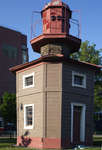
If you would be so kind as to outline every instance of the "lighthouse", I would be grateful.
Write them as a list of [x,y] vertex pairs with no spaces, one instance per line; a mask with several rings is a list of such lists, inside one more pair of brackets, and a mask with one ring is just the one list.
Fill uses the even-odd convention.
[[59,0],[53,0],[46,5],[45,5],[41,12],[42,21],[43,25],[43,33],[35,38],[31,39],[30,43],[34,51],[41,54],[41,57],[37,59],[27,63],[23,64],[10,68],[10,72],[11,71],[16,74],[16,89],[17,117],[17,146],[22,146],[40,149],[54,149],[69,148],[73,147],[77,145],[86,145],[91,146],[93,137],[93,113],[94,91],[94,76],[102,67],[88,63],[76,60],[70,59],[70,54],[78,51],[80,47],[81,41],[80,39],[70,34],[70,21],[72,13],[68,5]]
[[45,6],[41,12],[41,14],[43,25],[43,33],[39,36],[31,40],[31,44],[34,51],[39,53],[42,55],[40,56],[51,55],[61,54],[63,55],[67,58],[68,58],[70,54],[78,51],[80,47],[81,41],[80,39],[74,36],[70,35],[70,20],[72,15],[72,11],[70,9],[68,5],[59,0],[55,0],[53,1],[52,1],[46,5]]

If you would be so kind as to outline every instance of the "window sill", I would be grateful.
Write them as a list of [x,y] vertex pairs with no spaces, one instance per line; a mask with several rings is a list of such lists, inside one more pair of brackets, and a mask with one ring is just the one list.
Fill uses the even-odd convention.
[[84,88],[85,90],[86,86],[82,85],[73,84],[72,86],[75,87],[77,87]]
[[33,129],[33,126],[25,126],[24,129]]

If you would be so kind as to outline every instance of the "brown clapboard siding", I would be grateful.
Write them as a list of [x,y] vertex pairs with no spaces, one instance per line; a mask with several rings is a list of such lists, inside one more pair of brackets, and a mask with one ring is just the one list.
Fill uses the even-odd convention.
[[61,138],[61,99],[62,95],[61,97],[61,92],[47,92],[47,137],[50,138]]
[[[35,67],[28,70],[26,70],[23,72],[21,72],[17,73],[19,77],[19,83],[21,84],[17,85],[20,87],[17,87],[19,94],[19,96],[21,96],[33,94],[39,92],[41,92],[43,89],[43,65],[41,65],[36,67]],[[31,88],[29,88],[23,89],[23,75],[27,75],[31,73],[33,73],[34,71],[34,84],[35,86]]]
[[[61,127],[61,123],[60,125],[61,119],[61,83],[62,85],[61,76],[61,64],[49,64],[51,63],[47,64],[41,65],[25,71],[19,72],[17,74],[17,81],[16,79],[17,85],[17,98],[18,114],[19,118],[18,122],[19,130],[19,136],[20,136],[25,133],[24,124],[24,112],[19,110],[21,102],[22,103],[24,107],[24,104],[34,104],[35,109],[37,109],[40,113],[39,115],[39,113],[35,111],[35,118],[36,122],[35,123],[35,127],[29,134],[34,137],[41,137],[44,135],[48,137],[52,137],[54,136],[59,138],[60,137],[61,137],[60,133]],[[28,74],[33,73],[31,72],[35,72],[35,87],[33,88],[23,89],[23,83],[22,76]],[[45,134],[45,130],[46,126],[48,130],[47,130]],[[46,98],[47,98],[47,105],[45,105],[46,101]],[[47,113],[47,117],[46,115],[42,115],[46,113]],[[46,82],[49,80],[50,80],[50,82]],[[46,120],[47,122],[47,127],[46,124]],[[47,93],[47,97],[46,97],[46,93]],[[53,92],[48,92],[51,91]],[[55,104],[56,101],[56,106]],[[42,117],[45,116],[44,118]],[[52,134],[54,133],[55,135]],[[29,98],[29,102],[28,100]],[[39,126],[40,124],[40,128]]]
[[[92,131],[93,124],[92,126],[93,119],[92,121],[93,105],[93,90],[94,84],[92,84],[94,79],[94,75],[93,70],[88,70],[88,68],[83,67],[77,64],[72,65],[67,63],[68,64],[62,63],[56,63],[48,62],[37,66],[33,66],[33,67],[21,72],[17,72],[17,108],[18,106],[17,111],[19,117],[18,122],[18,127],[19,133],[18,137],[25,133],[26,130],[22,127],[24,126],[23,122],[24,113],[20,109],[20,104],[32,104],[33,102],[35,109],[35,126],[33,130],[29,130],[29,136],[34,137],[59,138],[67,140],[70,142],[71,136],[71,103],[81,103],[86,105],[86,133],[85,133],[87,141],[90,140],[90,143],[92,143],[92,135],[93,129]],[[82,88],[74,87],[72,87],[72,71],[77,71],[81,73],[85,73],[87,77],[87,83],[86,89]],[[35,72],[35,87],[33,88],[26,89],[22,89],[22,85],[20,85],[22,82],[22,76],[26,74],[33,73],[31,72]],[[90,138],[89,136],[90,133]]]
[[61,67],[62,69],[62,64],[60,63],[48,63],[47,66],[47,71],[46,69],[47,73],[46,81],[47,85],[47,91],[61,91],[62,80],[61,79],[62,75],[62,71]]
[[[93,127],[92,122],[93,122],[92,118],[93,108],[93,104],[91,100],[92,98],[93,100],[93,97],[89,97],[85,96],[86,95],[81,96],[77,94],[73,94],[73,95],[69,93],[63,92],[62,97],[62,137],[65,136],[67,137],[65,138],[69,138],[71,134],[71,103],[81,103],[86,104],[86,134],[87,132],[91,132],[92,134],[92,125]],[[89,127],[87,124],[89,121]],[[90,131],[87,131],[89,129],[90,127]],[[90,107],[88,106],[91,105]]]
[[47,112],[46,119],[46,136],[49,138],[61,138],[61,107],[62,91],[61,93],[62,85],[62,64],[60,63],[48,63],[46,66],[46,100],[47,98],[46,103],[46,114]]
[[[86,71],[89,69],[87,68],[83,68],[78,65],[69,65],[63,64],[63,70],[62,68],[63,72],[63,77],[62,81],[63,85],[62,86],[63,91],[64,91],[68,92],[67,91],[71,93],[74,93],[88,95],[93,95],[93,86],[94,88],[93,79],[94,75],[93,71],[89,70],[91,71]],[[72,71],[80,72],[81,73],[85,73],[86,75],[86,86],[85,90],[84,88],[75,87],[72,87]]]
[[[19,98],[19,102],[20,102],[18,105],[19,112],[19,116],[18,120],[19,124],[18,130],[19,128],[19,136],[25,135],[24,134],[27,130],[28,132],[29,131],[28,137],[29,136],[38,137],[42,137],[43,135],[43,106],[42,108],[43,104],[43,93],[39,93],[41,94],[30,95]],[[28,129],[24,129],[24,105],[27,104],[34,104],[34,127],[33,129],[29,129],[29,130]],[[23,104],[23,110],[20,110],[20,104]]]
[[[24,135],[26,131],[30,131],[29,132],[28,136],[33,137],[43,137],[43,99],[44,95],[42,91],[43,91],[43,74],[44,76],[43,69],[44,65],[40,65],[40,66],[35,67],[25,71],[19,72],[16,74],[17,78],[16,77],[17,93],[17,127],[18,125],[17,131],[18,129],[17,133],[19,133],[18,136],[20,136]],[[24,129],[24,105],[26,104],[34,104],[34,128],[32,129]],[[31,73],[34,72],[35,74],[35,86],[32,88],[23,89],[23,75],[29,74]],[[20,105],[23,104],[23,110],[20,110]]]
[[[92,140],[93,126],[93,118],[92,120],[93,114],[93,103],[94,97],[93,93],[94,89],[94,74],[92,70],[88,70],[88,68],[84,68],[78,65],[69,65],[63,64],[62,69],[62,88],[63,89],[62,94],[62,133],[61,131],[62,138],[69,139],[71,138],[71,103],[81,103],[86,105],[86,128],[85,130],[86,140],[87,138],[86,142],[88,142],[88,138],[90,140],[89,144],[92,144]],[[81,73],[85,73],[86,75],[86,88],[72,87],[72,71],[77,71]],[[90,134],[90,138],[89,136]]]

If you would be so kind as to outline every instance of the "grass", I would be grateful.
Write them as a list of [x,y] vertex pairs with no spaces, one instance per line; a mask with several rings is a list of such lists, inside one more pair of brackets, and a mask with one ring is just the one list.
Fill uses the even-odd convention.
[[[16,144],[16,139],[1,138],[0,138],[0,150],[36,150],[34,149],[26,148],[16,147],[12,146]],[[88,148],[85,150],[101,150],[102,140],[102,136],[94,136],[94,147],[92,148]]]
[[102,136],[94,136],[94,146],[97,146],[101,147],[102,145]]
[[[19,148],[21,147],[17,148],[19,147],[14,147],[14,146],[16,143],[16,139],[10,138],[12,139],[6,138],[0,138],[0,150],[25,150],[27,148]],[[31,150],[31,149],[30,148],[30,150]],[[34,149],[33,148],[33,150],[34,150]]]

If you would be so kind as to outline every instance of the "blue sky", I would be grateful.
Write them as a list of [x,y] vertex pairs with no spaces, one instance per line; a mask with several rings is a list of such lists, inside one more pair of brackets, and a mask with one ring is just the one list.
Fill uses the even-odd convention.
[[[34,53],[30,45],[31,35],[31,25],[32,11],[40,11],[43,7],[45,3],[50,2],[47,0],[0,0],[0,26],[4,26],[21,32],[24,34],[26,34],[28,39],[28,43],[29,55],[30,61],[35,59],[41,56],[35,53]],[[92,43],[94,43],[96,44],[96,48],[98,49],[102,48],[102,0],[62,0],[70,6],[71,10],[80,10],[81,18],[81,35],[82,41],[88,40]],[[77,12],[73,17],[78,19],[79,16]],[[35,20],[37,15],[35,15],[33,19],[33,21]]]

